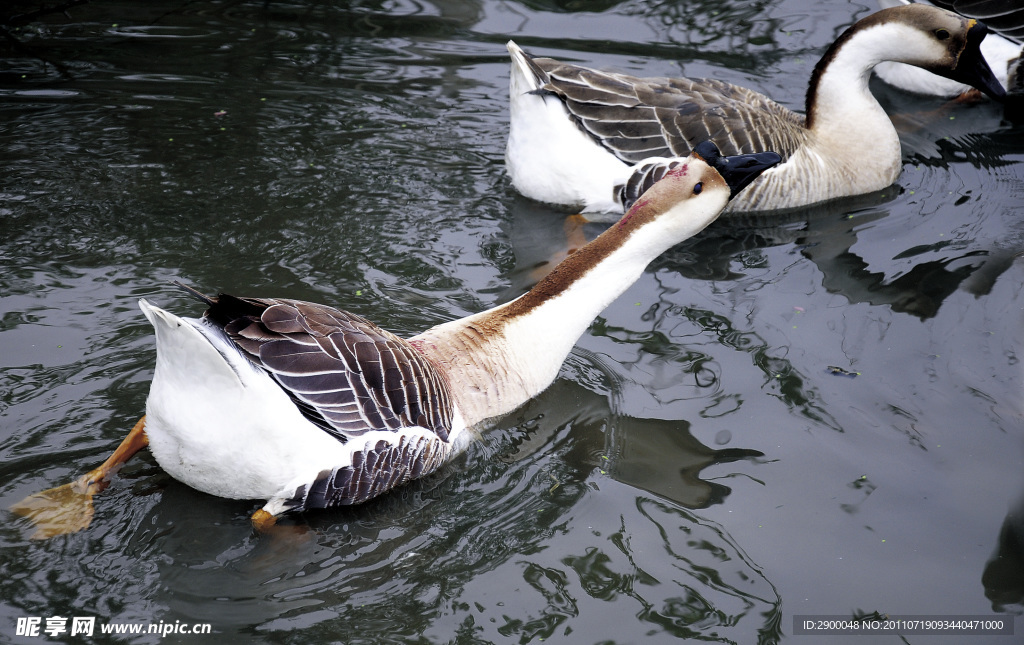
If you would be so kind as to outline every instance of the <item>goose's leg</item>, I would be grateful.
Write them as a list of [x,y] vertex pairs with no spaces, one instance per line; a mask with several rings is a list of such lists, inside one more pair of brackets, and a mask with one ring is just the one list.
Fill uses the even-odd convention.
[[590,221],[584,214],[576,214],[567,217],[563,225],[563,229],[565,233],[567,242],[567,247],[566,256],[576,251],[586,245],[588,241],[585,236],[583,227]]
[[89,526],[93,515],[92,496],[103,490],[109,485],[111,476],[129,459],[148,445],[148,438],[145,433],[145,415],[135,425],[111,456],[98,467],[66,485],[36,493],[11,506],[11,512],[30,518],[38,528],[31,537],[35,539],[44,539],[58,535],[76,532]]
[[264,533],[271,529],[276,523],[277,519],[276,516],[261,508],[254,513],[253,514],[250,519],[255,530],[259,533]]
[[982,102],[986,99],[980,90],[974,88],[970,88],[952,99],[954,102],[966,104],[972,104]]
[[299,544],[308,544],[315,534],[305,523],[278,523],[279,514],[275,515],[265,507],[256,511],[249,517],[255,532],[271,546],[271,551],[278,551],[282,554],[287,553],[294,554],[294,550]]
[[575,214],[567,217],[564,222],[563,229],[566,239],[566,245],[564,249],[556,252],[547,260],[532,270],[530,274],[530,279],[534,284],[538,282],[554,269],[561,261],[588,243],[584,231],[584,226],[590,221],[584,214]]

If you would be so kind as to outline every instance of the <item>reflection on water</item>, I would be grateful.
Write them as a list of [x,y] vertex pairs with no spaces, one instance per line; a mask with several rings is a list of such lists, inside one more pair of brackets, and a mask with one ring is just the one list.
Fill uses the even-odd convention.
[[884,207],[899,195],[898,187],[797,211],[719,221],[703,235],[670,251],[655,264],[695,278],[719,280],[741,280],[745,272],[736,270],[734,261],[739,260],[743,269],[756,269],[764,261],[758,250],[770,246],[793,245],[820,270],[824,287],[854,303],[881,305],[925,319],[935,316],[943,301],[960,287],[977,296],[988,293],[995,281],[1024,251],[1024,233],[1015,239],[983,240],[981,244],[974,240],[941,239],[931,244],[917,245],[897,253],[892,259],[909,261],[909,269],[892,278],[884,266],[874,269],[855,249],[859,231],[890,216],[890,211]]
[[[1021,613],[1019,506],[1024,399],[1020,370],[1024,132],[991,104],[946,105],[876,88],[899,123],[906,164],[898,185],[879,193],[761,219],[732,218],[666,254],[594,324],[549,392],[495,424],[467,455],[437,474],[360,508],[300,516],[268,536],[254,536],[247,520],[257,503],[212,499],[170,480],[145,453],[127,465],[98,500],[91,529],[39,544],[20,518],[0,523],[0,641],[12,640],[19,616],[92,615],[101,620],[210,622],[227,642],[655,642],[686,639],[741,643],[784,641],[791,613]],[[520,295],[561,256],[608,225],[580,222],[513,194],[504,173],[509,37],[542,54],[636,74],[714,76],[760,90],[799,110],[811,69],[825,46],[866,10],[846,0],[683,3],[461,0],[326,3],[93,1],[14,22],[39,3],[0,3],[0,160],[0,507],[66,480],[101,461],[140,415],[153,369],[152,333],[136,307],[139,296],[194,316],[200,311],[167,283],[179,278],[200,288],[306,299],[352,309],[405,336]]]
[[[492,642],[569,636],[583,620],[594,633],[664,635],[736,642],[778,635],[780,600],[774,587],[722,527],[670,502],[641,494],[617,480],[641,466],[627,442],[609,462],[604,442],[609,416],[607,399],[564,380],[513,417],[500,438],[474,447],[469,455],[441,473],[345,513],[314,513],[269,535],[254,537],[247,521],[253,504],[209,498],[169,479],[150,464],[131,466],[101,503],[93,535],[72,535],[64,541],[64,556],[75,562],[56,580],[48,576],[5,580],[2,593],[27,611],[58,611],[36,603],[41,596],[72,601],[59,611],[98,613],[116,620],[211,622],[221,634],[314,633],[348,642],[424,637],[434,643],[458,632]],[[696,449],[671,488],[657,491],[661,497],[696,497],[725,489],[696,479],[701,465],[728,461],[692,441]],[[14,532],[5,529],[5,564],[46,571],[46,551],[33,545],[16,545]],[[110,580],[118,580],[119,593],[145,601],[128,603],[108,595]],[[638,625],[619,624],[621,615],[637,615]],[[133,510],[125,516],[109,507],[126,503]]]
[[1019,614],[1024,612],[1024,496],[1010,509],[999,532],[996,550],[988,561],[982,574],[981,581],[985,589],[985,595],[990,600],[995,611]]

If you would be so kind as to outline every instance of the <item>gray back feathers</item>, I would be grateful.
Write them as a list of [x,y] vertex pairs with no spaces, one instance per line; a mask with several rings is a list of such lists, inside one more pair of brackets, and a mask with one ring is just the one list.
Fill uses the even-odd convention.
[[637,78],[621,74],[601,72],[544,58],[526,57],[540,82],[540,92],[548,92],[562,100],[578,127],[623,162],[632,165],[650,157],[686,157],[693,147],[706,140],[714,141],[723,155],[745,154],[770,150],[780,153],[784,161],[805,142],[807,135],[803,117],[759,93],[714,79]]

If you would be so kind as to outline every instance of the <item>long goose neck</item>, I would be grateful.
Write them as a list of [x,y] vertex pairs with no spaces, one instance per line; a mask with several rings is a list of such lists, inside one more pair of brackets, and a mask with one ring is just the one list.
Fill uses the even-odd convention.
[[[509,319],[532,316],[539,318],[543,312],[554,311],[557,305],[563,305],[576,312],[581,334],[602,310],[637,280],[648,263],[672,245],[662,236],[653,235],[651,229],[630,230],[628,215],[589,244],[570,255],[527,293],[497,310]],[[633,212],[632,217],[642,217]]]
[[880,62],[891,57],[885,54],[893,47],[892,39],[898,36],[898,28],[874,18],[880,14],[874,14],[850,27],[830,46],[813,71],[806,96],[807,127],[814,132],[833,134],[853,131],[851,124],[868,120],[882,122],[891,130],[891,123],[878,102],[869,91],[868,82],[873,68]]
[[[411,339],[412,343],[446,373],[455,399],[466,422],[470,424],[511,411],[546,388],[556,377],[560,367],[576,342],[600,312],[639,278],[647,264],[677,241],[690,236],[654,219],[654,207],[639,203],[627,216],[592,242],[567,258],[529,292],[513,301],[481,313],[435,327]],[[694,234],[713,220],[713,215],[694,229]]]
[[882,189],[896,181],[902,168],[902,155],[899,137],[892,122],[868,87],[871,72],[877,63],[897,57],[899,37],[905,33],[898,24],[874,20],[875,14],[853,25],[837,39],[818,63],[812,75],[807,96],[806,126],[809,131],[808,146],[801,152],[807,157],[801,167],[814,175],[804,180],[814,181],[825,198],[844,195],[851,181],[869,190]]

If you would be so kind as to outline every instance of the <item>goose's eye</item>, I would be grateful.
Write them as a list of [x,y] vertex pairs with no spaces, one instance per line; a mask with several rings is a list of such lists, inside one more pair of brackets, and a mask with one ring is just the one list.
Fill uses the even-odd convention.
[[940,40],[945,40],[950,37],[950,33],[948,30],[939,28],[934,32],[936,37]]
[[693,189],[693,193],[696,195],[701,193],[703,188],[702,183],[703,182],[699,182],[694,185]]

